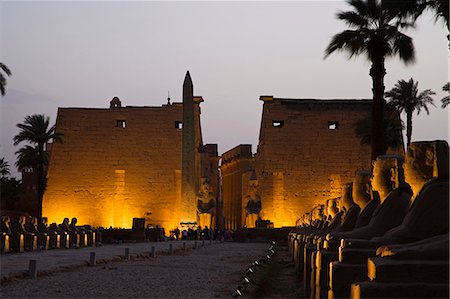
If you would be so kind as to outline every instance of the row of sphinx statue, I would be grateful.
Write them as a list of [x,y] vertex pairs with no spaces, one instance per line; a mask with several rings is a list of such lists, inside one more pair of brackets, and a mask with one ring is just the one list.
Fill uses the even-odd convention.
[[88,225],[77,226],[77,219],[73,217],[70,223],[68,218],[65,218],[61,224],[53,223],[47,226],[47,220],[44,216],[40,221],[35,217],[26,216],[22,215],[17,217],[12,217],[4,215],[1,218],[1,253],[18,253],[26,251],[32,251],[53,249],[60,248],[77,248],[87,246],[93,246],[101,244],[101,232]]
[[295,230],[290,233],[288,238],[289,248],[303,286],[304,298],[449,298],[449,147],[446,141],[411,142],[404,157],[399,155],[381,155],[374,161],[372,171],[359,171],[352,182],[343,186],[341,197],[327,200],[323,205],[318,205],[299,219]]

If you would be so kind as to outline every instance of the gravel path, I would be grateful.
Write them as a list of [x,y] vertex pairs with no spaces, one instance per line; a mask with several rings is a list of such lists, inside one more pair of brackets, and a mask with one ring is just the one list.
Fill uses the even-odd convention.
[[254,260],[262,257],[270,245],[265,243],[245,243],[228,242],[197,249],[191,249],[185,252],[179,251],[173,255],[159,255],[156,259],[150,258],[137,257],[133,260],[126,260],[99,265],[95,267],[84,267],[73,269],[67,272],[59,272],[51,275],[39,277],[35,280],[29,279],[22,279],[8,283],[1,287],[1,298],[229,298],[245,270]]

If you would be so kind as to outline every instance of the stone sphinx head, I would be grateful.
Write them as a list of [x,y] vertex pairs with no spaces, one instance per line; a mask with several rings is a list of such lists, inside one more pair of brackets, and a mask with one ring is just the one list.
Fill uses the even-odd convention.
[[311,221],[310,212],[308,212],[304,214],[303,219],[303,223],[306,225],[310,225],[311,223]]
[[22,227],[26,224],[27,220],[27,217],[23,215],[22,215],[18,217],[20,218],[19,219],[18,221],[21,227]]
[[403,167],[406,181],[411,187],[413,191],[415,197],[426,183],[435,178],[444,178],[448,179],[449,169],[448,164],[449,152],[449,148],[446,141],[425,141],[421,142],[415,142],[411,143],[407,151],[405,163]]
[[314,207],[313,212],[313,220],[322,220],[323,218],[323,206],[321,205],[316,205],[318,206]]
[[10,221],[11,221],[9,216],[1,216],[2,224],[3,225],[9,229],[10,225]]
[[371,171],[358,171],[353,181],[352,190],[352,197],[354,201],[359,207],[364,208],[368,202],[372,199],[371,194]]
[[406,188],[407,186],[404,176],[403,170],[403,166],[404,160],[402,156],[394,154],[380,155],[373,163],[373,174],[371,179],[372,189],[376,191],[380,194],[380,201],[383,202],[387,195],[392,191],[399,188]]
[[341,197],[339,204],[341,206],[347,211],[355,204],[352,197],[352,191],[353,183],[347,183],[342,186],[342,190]]
[[328,212],[327,210],[328,215],[332,218],[339,212],[338,203],[338,199],[336,198],[334,199],[329,199],[327,207]]

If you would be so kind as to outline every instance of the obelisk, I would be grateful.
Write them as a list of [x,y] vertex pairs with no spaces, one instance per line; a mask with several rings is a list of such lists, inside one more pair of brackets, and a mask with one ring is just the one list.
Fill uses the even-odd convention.
[[181,222],[197,222],[196,196],[196,192],[195,188],[197,179],[195,157],[196,158],[194,112],[193,84],[188,70],[183,84],[183,116],[182,139],[182,181],[181,190],[182,200]]

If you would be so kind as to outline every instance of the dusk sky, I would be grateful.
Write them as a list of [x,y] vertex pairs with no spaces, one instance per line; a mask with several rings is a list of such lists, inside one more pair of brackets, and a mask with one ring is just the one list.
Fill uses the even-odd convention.
[[[117,95],[125,106],[160,106],[166,103],[168,91],[173,102],[181,101],[184,74],[189,70],[194,84],[194,94],[203,97],[201,121],[204,143],[219,143],[219,155],[239,144],[252,144],[256,153],[263,102],[259,101],[259,95],[290,98],[343,99],[370,99],[372,84],[369,75],[370,63],[363,57],[349,59],[345,53],[335,53],[324,60],[324,51],[334,34],[346,29],[343,23],[335,18],[337,11],[349,9],[345,1],[237,2],[83,2],[28,2],[2,1],[0,5],[1,25],[0,60],[11,69],[13,76],[7,78],[6,95],[0,99],[1,111],[1,156],[6,158],[16,176],[13,138],[18,132],[16,124],[22,122],[26,115],[46,113],[55,122],[58,107],[85,107],[108,108],[110,99]],[[430,107],[430,116],[423,112],[413,116],[413,140],[449,139],[449,107],[442,109],[440,99],[445,96],[442,87],[449,79],[447,30],[441,21],[436,22],[430,13],[419,18],[416,29],[405,32],[413,38],[416,49],[416,64],[406,66],[396,58],[387,60],[386,91],[390,90],[398,80],[413,78],[419,81],[419,91],[429,88],[436,92],[435,101],[437,108]]]

